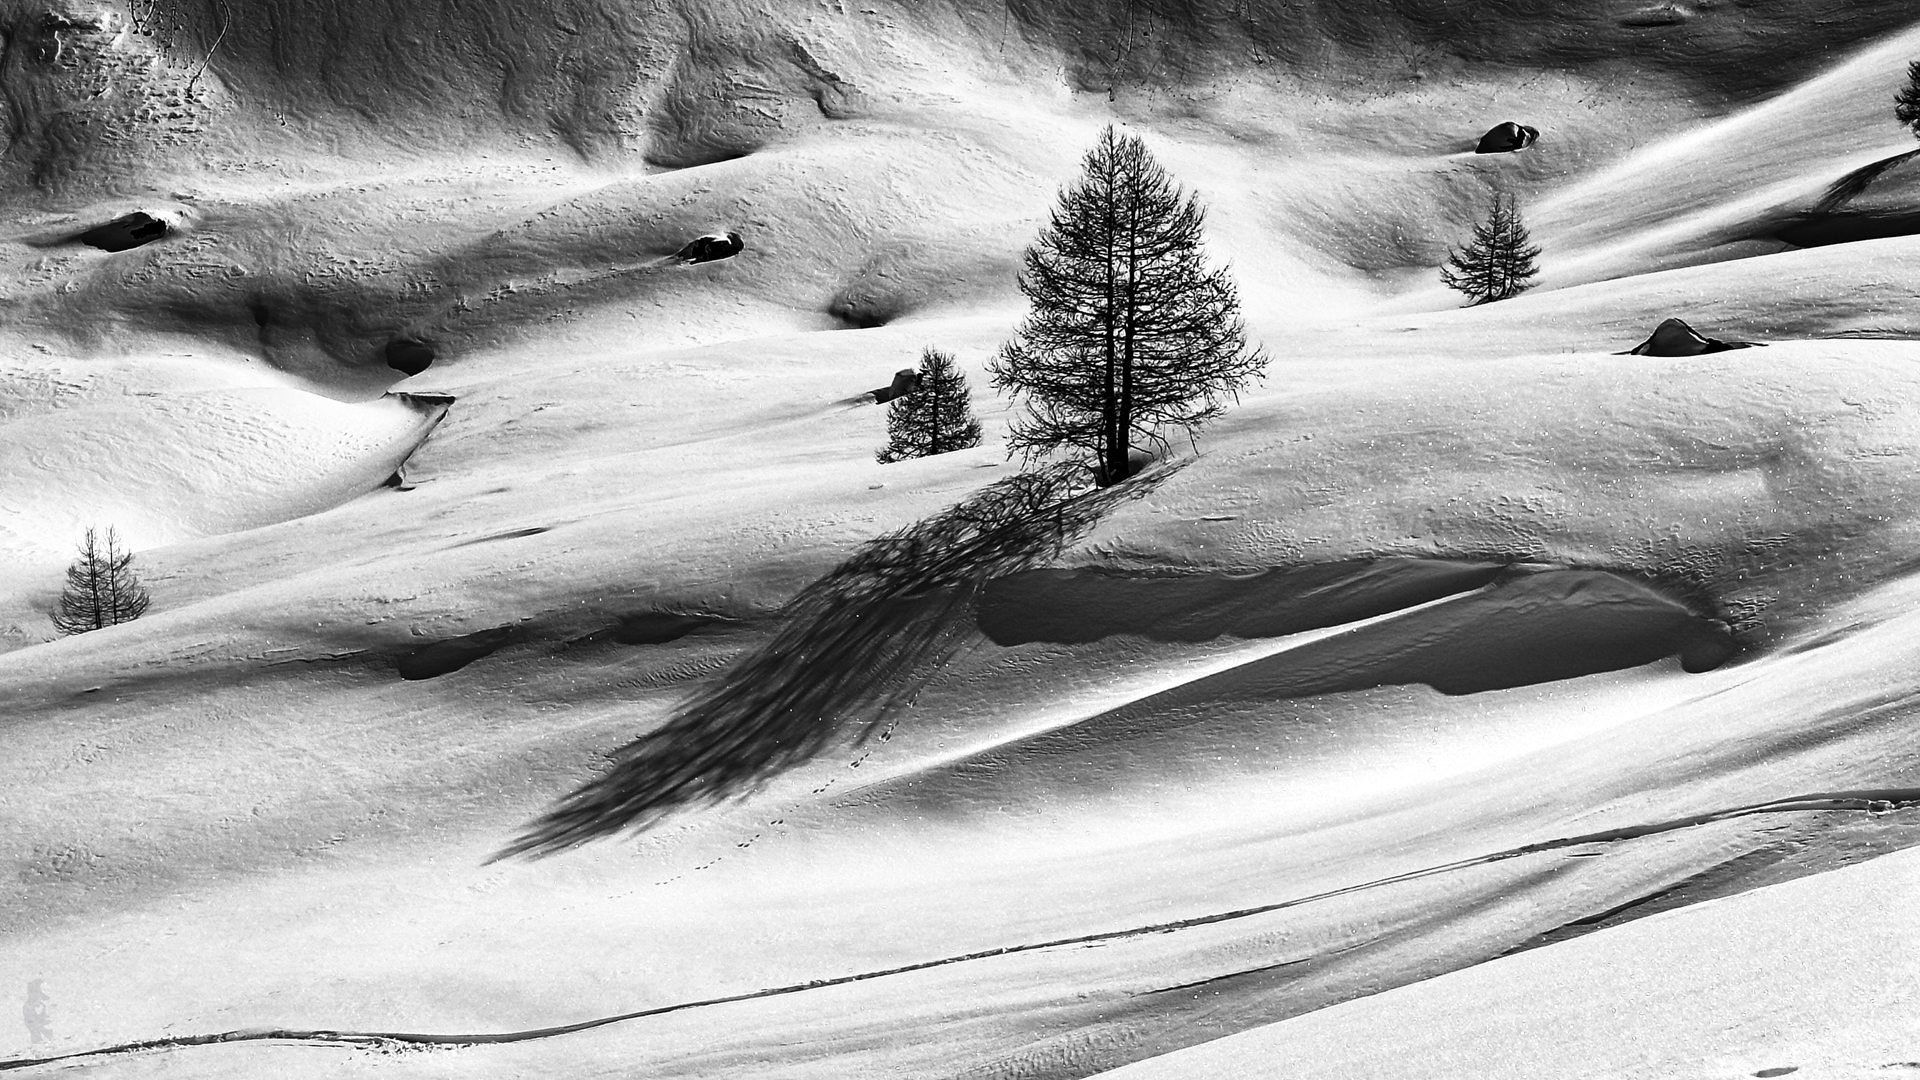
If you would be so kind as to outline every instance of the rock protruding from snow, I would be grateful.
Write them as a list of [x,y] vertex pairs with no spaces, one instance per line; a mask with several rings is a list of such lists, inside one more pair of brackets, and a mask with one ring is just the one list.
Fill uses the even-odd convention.
[[1666,356],[1670,357],[1691,356],[1749,347],[1760,343],[1740,341],[1724,341],[1703,336],[1681,319],[1669,318],[1659,324],[1650,337],[1627,352],[1628,355]]
[[875,389],[869,393],[876,404],[884,404],[909,395],[919,389],[920,375],[916,369],[902,369],[896,372],[889,386]]
[[1509,121],[1496,126],[1483,135],[1475,149],[1476,154],[1485,154],[1512,152],[1528,148],[1537,140],[1539,133],[1536,128]]
[[165,237],[171,229],[166,222],[143,211],[136,211],[118,217],[106,223],[77,234],[74,240],[108,252],[120,252],[144,245]]
[[738,254],[743,248],[743,241],[739,234],[730,231],[723,234],[710,234],[701,236],[683,246],[675,255],[676,260],[686,264],[709,262],[730,258]]
[[417,375],[426,370],[436,358],[436,351],[431,343],[412,337],[401,337],[388,342],[384,350],[385,361],[389,367],[407,376]]

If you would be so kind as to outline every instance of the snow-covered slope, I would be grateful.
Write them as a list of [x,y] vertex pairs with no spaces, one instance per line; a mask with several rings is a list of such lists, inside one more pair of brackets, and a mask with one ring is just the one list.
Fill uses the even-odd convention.
[[[1256,1075],[1269,1045],[1305,1073],[1369,1068],[1352,1049],[1447,1010],[1534,1000],[1499,988],[1502,971],[1526,972],[1541,1009],[1512,1061],[1554,1057],[1552,997],[1588,986],[1622,1028],[1696,1055],[1621,1065],[1690,1076],[1797,1064],[1718,1007],[1677,1014],[1609,988],[1607,970],[1651,968],[1654,985],[1682,994],[1686,957],[1736,935],[1792,932],[1842,867],[1912,845],[1920,818],[1913,600],[1920,595],[1920,239],[1734,244],[1855,167],[1904,149],[1891,94],[1920,35],[1902,4],[1189,5],[1183,17],[1118,5],[576,4],[538,13],[330,3],[12,9],[0,85],[15,108],[0,207],[0,970],[33,987],[21,1026],[0,1022],[0,1067],[104,1075],[1082,1077],[1143,1062],[1156,1076]],[[781,610],[810,580],[1013,471],[984,365],[1021,314],[1012,271],[1102,123],[1137,132],[1210,206],[1211,251],[1231,262],[1255,333],[1275,357],[1265,380],[1201,437],[1197,456],[1041,565],[1005,576],[943,638],[955,651],[860,745],[842,740],[741,798],[555,856],[487,863],[534,818],[786,626]],[[854,402],[933,345],[953,351],[973,386],[988,442],[977,450],[882,467],[881,410]],[[1545,250],[1543,287],[1514,301],[1461,310],[1433,284],[1493,187],[1516,187]],[[115,525],[136,547],[155,604],[138,622],[51,641],[50,608],[77,533]],[[1682,359],[1617,355],[1672,315],[1764,347]],[[1805,1066],[1867,1064],[1838,1041],[1905,1038],[1897,1010],[1842,1030],[1807,1023]],[[141,209],[171,230],[157,242],[107,253],[70,238]],[[1529,151],[1490,158],[1464,152],[1493,123],[1521,119],[1546,133]],[[695,235],[737,231],[738,256],[685,265],[670,256]],[[1851,869],[1862,889],[1904,889],[1904,854]],[[432,365],[410,377],[387,365],[388,344],[418,341]],[[1812,979],[1766,1009],[1827,1003],[1842,982]],[[1835,965],[1897,928],[1818,940]],[[1463,1041],[1436,1040],[1432,1060],[1465,1063]]]
[[1815,1080],[1888,1076],[1918,1067],[1910,1050],[1920,1031],[1914,1017],[1913,925],[1887,914],[1909,908],[1920,895],[1920,856],[1905,850],[1869,863],[1654,917],[1549,950],[1534,951],[1108,1073],[1115,1080],[1202,1076],[1283,1077],[1555,1077],[1800,1076]]

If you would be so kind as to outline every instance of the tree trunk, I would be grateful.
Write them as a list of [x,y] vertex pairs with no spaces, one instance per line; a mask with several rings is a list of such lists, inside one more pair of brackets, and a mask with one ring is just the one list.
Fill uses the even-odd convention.
[[1118,417],[1118,440],[1112,456],[1113,466],[1109,471],[1109,483],[1118,483],[1127,478],[1133,417],[1133,397],[1135,356],[1135,334],[1138,310],[1138,277],[1141,197],[1139,161],[1134,161],[1127,173],[1128,242],[1126,256],[1127,288],[1124,301],[1123,345]]
[[1116,238],[1118,223],[1116,211],[1116,168],[1112,150],[1113,134],[1109,127],[1106,137],[1110,146],[1106,162],[1107,174],[1104,195],[1106,259],[1105,282],[1106,303],[1103,310],[1105,362],[1103,393],[1103,452],[1108,464],[1102,485],[1117,482],[1115,469],[1116,447],[1121,441],[1118,428],[1120,415],[1117,386],[1119,360],[1116,336],[1117,305],[1115,263],[1117,255]]

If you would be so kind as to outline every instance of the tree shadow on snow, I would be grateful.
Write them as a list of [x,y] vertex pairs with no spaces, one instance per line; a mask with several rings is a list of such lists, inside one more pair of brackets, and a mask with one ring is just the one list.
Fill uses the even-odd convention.
[[859,745],[976,634],[975,605],[988,580],[1032,567],[1059,554],[1120,503],[1152,490],[1181,466],[1162,466],[1113,487],[1087,491],[1088,473],[1081,465],[1063,465],[1017,475],[989,486],[946,512],[869,542],[844,563],[800,592],[787,606],[787,623],[771,642],[746,657],[680,709],[665,725],[615,752],[610,770],[568,794],[494,858],[548,855],[617,833],[647,829],[674,811],[723,801],[838,744]]

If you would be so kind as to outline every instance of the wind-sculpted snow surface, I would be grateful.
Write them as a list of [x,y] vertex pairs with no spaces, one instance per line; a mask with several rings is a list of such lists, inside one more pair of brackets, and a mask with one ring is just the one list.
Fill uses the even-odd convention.
[[1017,645],[1035,641],[1087,642],[1118,634],[1137,634],[1164,641],[1204,641],[1219,637],[1271,637],[1364,620],[1483,587],[1509,571],[1507,562],[1392,558],[1326,562],[1241,573],[1132,573],[1100,568],[1041,568],[989,581],[980,604],[980,627],[998,645]]
[[[1628,1076],[1879,1077],[1910,1075],[1916,1068],[1911,1021],[1883,1027],[1873,1022],[1874,1009],[1845,1006],[1845,1001],[1906,1002],[1911,992],[1910,957],[1920,945],[1911,920],[1874,917],[1875,912],[1908,906],[1920,888],[1920,853],[1909,850],[1868,863],[1672,915],[1546,953],[1529,953],[1100,1075],[1102,1080],[1177,1080],[1231,1076],[1255,1080],[1450,1080],[1467,1076],[1495,1080],[1584,1075]],[[1635,1016],[1633,1040],[1622,1039],[1621,1016]]]
[[[528,1030],[478,1033],[443,1033],[256,1028],[206,1034],[168,1037],[41,1058],[0,1059],[0,1072],[146,1052],[249,1042],[316,1043],[391,1052],[397,1049],[498,1046],[547,1040],[682,1012],[795,995],[1027,953],[1087,947],[1229,923],[1377,889],[1546,852],[1614,844],[1750,817],[1830,812],[1894,813],[1920,805],[1920,788],[1856,792],[1819,793],[1583,835],[1562,837],[1421,869],[1320,894],[1292,897],[1242,909],[1208,913],[1151,925],[1123,928],[1060,939],[1017,943],[962,955],[941,957],[889,969],[863,972],[698,1001],[689,1001]],[[1152,991],[1157,994],[1177,993],[1195,986],[1175,986]]]
[[[11,418],[0,412],[0,504],[0,552],[39,563],[70,548],[75,530],[112,520],[137,549],[218,533],[237,532],[323,510],[374,490],[418,450],[449,409],[447,402],[396,394],[359,404],[336,401],[287,384],[239,385],[180,391],[112,392],[118,372],[87,376],[50,408],[22,399]],[[52,365],[0,364],[0,379],[39,367],[55,380],[77,374]]]
[[1120,501],[1145,495],[1179,468],[1168,464],[1121,487],[1085,492],[1086,468],[1075,463],[1017,475],[989,487],[935,517],[870,542],[856,555],[797,595],[782,616],[788,621],[770,642],[722,675],[663,726],[617,753],[610,771],[568,795],[507,848],[506,854],[548,854],[619,832],[649,828],[669,813],[744,794],[758,781],[811,759],[835,744],[859,744],[947,662],[973,629],[972,608],[987,582],[1056,556]]
[[[1028,631],[1068,630],[1053,640],[1090,641],[1112,634],[1137,634],[1163,641],[1198,641],[1225,635],[1277,638],[1269,647],[1239,646],[1203,668],[1188,668],[1179,681],[1033,734],[1024,734],[863,787],[858,800],[866,816],[933,814],[952,821],[1010,813],[1045,820],[1053,806],[1099,797],[1117,814],[1142,773],[1165,785],[1216,786],[1226,773],[1271,785],[1270,802],[1298,802],[1306,791],[1325,791],[1330,776],[1354,778],[1403,766],[1380,740],[1414,760],[1423,757],[1413,725],[1430,699],[1394,688],[1418,685],[1448,695],[1483,695],[1633,668],[1676,655],[1684,671],[1709,671],[1735,656],[1726,624],[1651,586],[1602,572],[1528,566],[1495,571],[1468,563],[1454,567],[1417,560],[1384,560],[1361,567],[1314,567],[1242,577],[1251,610],[1217,604],[1231,578],[1201,575],[1139,579],[1088,572],[1037,571],[995,583],[988,596],[1040,575],[1055,575],[1055,584],[1035,591],[1031,611],[1046,613]],[[1339,707],[1372,692],[1370,712]],[[994,618],[1005,640],[1004,597]],[[1425,754],[1451,753],[1434,743]]]
[[862,116],[874,94],[863,84],[873,61],[929,40],[977,51],[1046,49],[1076,86],[1092,90],[1198,83],[1264,63],[1377,78],[1408,69],[1446,71],[1465,61],[1548,69],[1604,65],[1623,55],[1703,96],[1755,95],[1806,75],[1823,59],[1819,36],[1855,39],[1896,29],[1910,12],[1895,0],[1855,3],[1815,0],[1735,8],[1701,4],[1664,23],[1633,18],[1636,5],[1586,2],[1445,4],[1414,0],[1295,3],[1277,0],[1150,7],[1114,2],[875,4],[827,19],[786,5],[747,0],[642,4],[571,0],[537,19],[506,3],[480,3],[460,10],[380,3],[273,0],[236,7],[219,0],[180,0],[152,7],[165,15],[135,26],[107,4],[9,5],[9,39],[20,43],[5,80],[15,144],[11,167],[20,181],[67,186],[106,184],[140,171],[143,158],[165,168],[190,168],[197,136],[259,125],[271,136],[365,125],[393,145],[444,150],[470,142],[527,139],[593,161],[688,167],[753,153],[815,123]]
[[[1672,989],[1676,955],[1614,936],[1686,908],[1920,845],[1920,378],[1913,142],[1890,108],[1920,41],[1909,0],[1068,3],[1062,0],[387,2],[383,0],[18,0],[0,16],[0,976],[0,1060],[14,1076],[649,1077],[695,1080],[1074,1080],[1164,1055],[1164,1076],[1218,1074],[1195,1043],[1255,1031],[1273,1068],[1341,1076],[1341,1047],[1407,1047],[1379,1032],[1448,1034],[1418,984],[1502,958]],[[1208,236],[1273,364],[1202,436],[1188,465],[1095,494],[1064,472],[1014,477],[985,370],[1024,312],[1014,273],[1085,148],[1108,123],[1138,135],[1209,206]],[[1883,985],[1833,980],[1730,1028],[1723,1013],[1657,1018],[1715,1048],[1659,1073],[1694,1080],[1820,1065],[1876,1076],[1912,1028]],[[969,378],[981,447],[879,466],[883,412],[846,402],[932,348]],[[154,606],[138,621],[56,641],[47,617],[78,530],[94,523],[130,539]],[[1511,301],[1460,310],[1436,273],[1497,191],[1517,195],[1542,253],[1540,286]],[[1774,1009],[1826,1010],[1877,1057],[1739,1055],[1769,1039]],[[1741,351],[1616,356],[1673,315]],[[1473,155],[1475,139],[1508,118],[1542,132],[1522,154]],[[1657,1020],[1623,990],[1606,1036],[1632,1049]],[[1794,912],[1755,902],[1752,933],[1795,940]],[[1489,980],[1464,982],[1463,1014],[1514,1008]],[[1510,1029],[1535,1052],[1556,1035],[1542,1022]]]

